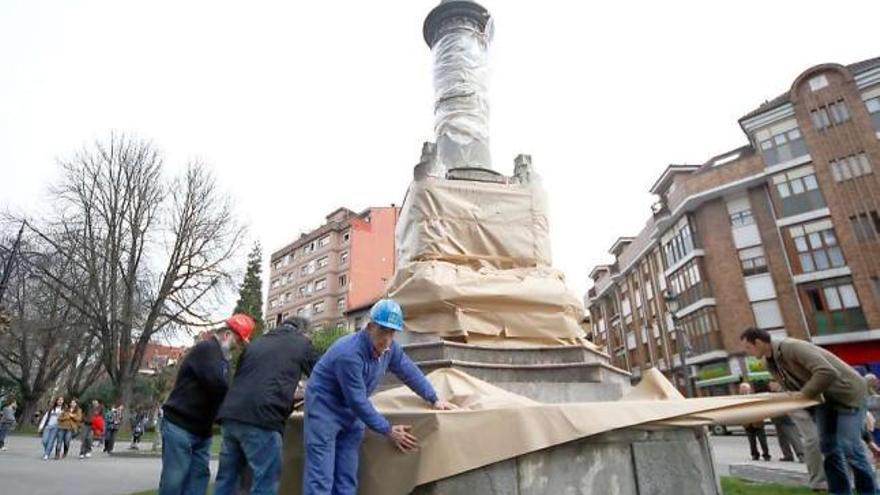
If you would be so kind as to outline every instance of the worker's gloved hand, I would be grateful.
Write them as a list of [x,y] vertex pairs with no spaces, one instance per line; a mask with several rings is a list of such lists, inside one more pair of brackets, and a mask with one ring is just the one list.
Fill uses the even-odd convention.
[[447,401],[442,400],[438,400],[432,404],[435,410],[458,410],[459,407]]
[[398,449],[404,453],[418,449],[418,439],[411,432],[410,434],[411,426],[409,425],[392,425],[391,429],[388,434],[388,436]]

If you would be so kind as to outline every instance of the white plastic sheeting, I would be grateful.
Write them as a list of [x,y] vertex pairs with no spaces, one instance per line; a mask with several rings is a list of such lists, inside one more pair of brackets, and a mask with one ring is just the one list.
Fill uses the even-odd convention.
[[435,96],[435,129],[437,144],[438,171],[442,173],[453,168],[467,167],[492,168],[489,147],[489,105],[487,95],[489,71],[488,66],[488,47],[492,32],[491,18],[483,31],[476,22],[463,17],[456,17],[443,24],[432,47]]

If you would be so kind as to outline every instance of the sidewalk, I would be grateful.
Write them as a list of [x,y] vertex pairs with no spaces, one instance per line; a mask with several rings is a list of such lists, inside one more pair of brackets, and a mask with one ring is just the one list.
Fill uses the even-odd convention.
[[746,461],[729,465],[729,472],[730,476],[757,482],[786,484],[787,485],[808,487],[809,475],[805,464],[795,462],[765,461]]

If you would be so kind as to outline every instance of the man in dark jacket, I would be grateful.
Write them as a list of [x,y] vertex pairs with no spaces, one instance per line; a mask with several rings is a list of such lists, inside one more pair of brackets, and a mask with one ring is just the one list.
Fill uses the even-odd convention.
[[181,364],[174,388],[163,407],[164,417],[162,424],[162,468],[159,491],[159,495],[205,495],[210,477],[209,463],[212,429],[216,414],[227,392],[229,369],[229,356],[233,349],[249,339],[254,327],[253,319],[244,314],[236,314],[226,320],[223,327],[214,332],[212,336],[194,346],[189,352]]
[[282,435],[286,420],[294,407],[294,396],[302,374],[310,374],[316,359],[311,343],[304,333],[308,326],[308,320],[295,316],[251,343],[241,356],[232,385],[219,411],[218,418],[222,425],[223,437],[218,473],[214,490],[214,495],[233,495],[236,491],[240,467],[247,466],[252,474],[251,495],[277,494],[281,466]]
[[788,391],[799,392],[808,398],[823,401],[811,410],[818,429],[829,493],[852,493],[848,473],[848,466],[852,470],[856,491],[861,494],[875,494],[876,486],[871,465],[861,444],[861,435],[866,413],[867,384],[855,370],[829,351],[805,341],[789,338],[772,341],[768,331],[752,328],[742,332],[741,338],[745,351],[753,357],[765,358],[769,372]]

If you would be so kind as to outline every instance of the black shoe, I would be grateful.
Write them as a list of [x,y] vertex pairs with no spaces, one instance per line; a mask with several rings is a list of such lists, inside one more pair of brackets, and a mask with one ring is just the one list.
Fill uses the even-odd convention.
[[792,457],[783,457],[779,459],[782,462],[794,462],[794,458]]
[[758,461],[759,459],[759,457],[757,456],[752,456],[752,460],[754,461]]
[[770,461],[772,459],[770,455],[765,455],[764,457],[763,455],[763,460],[766,461]]

